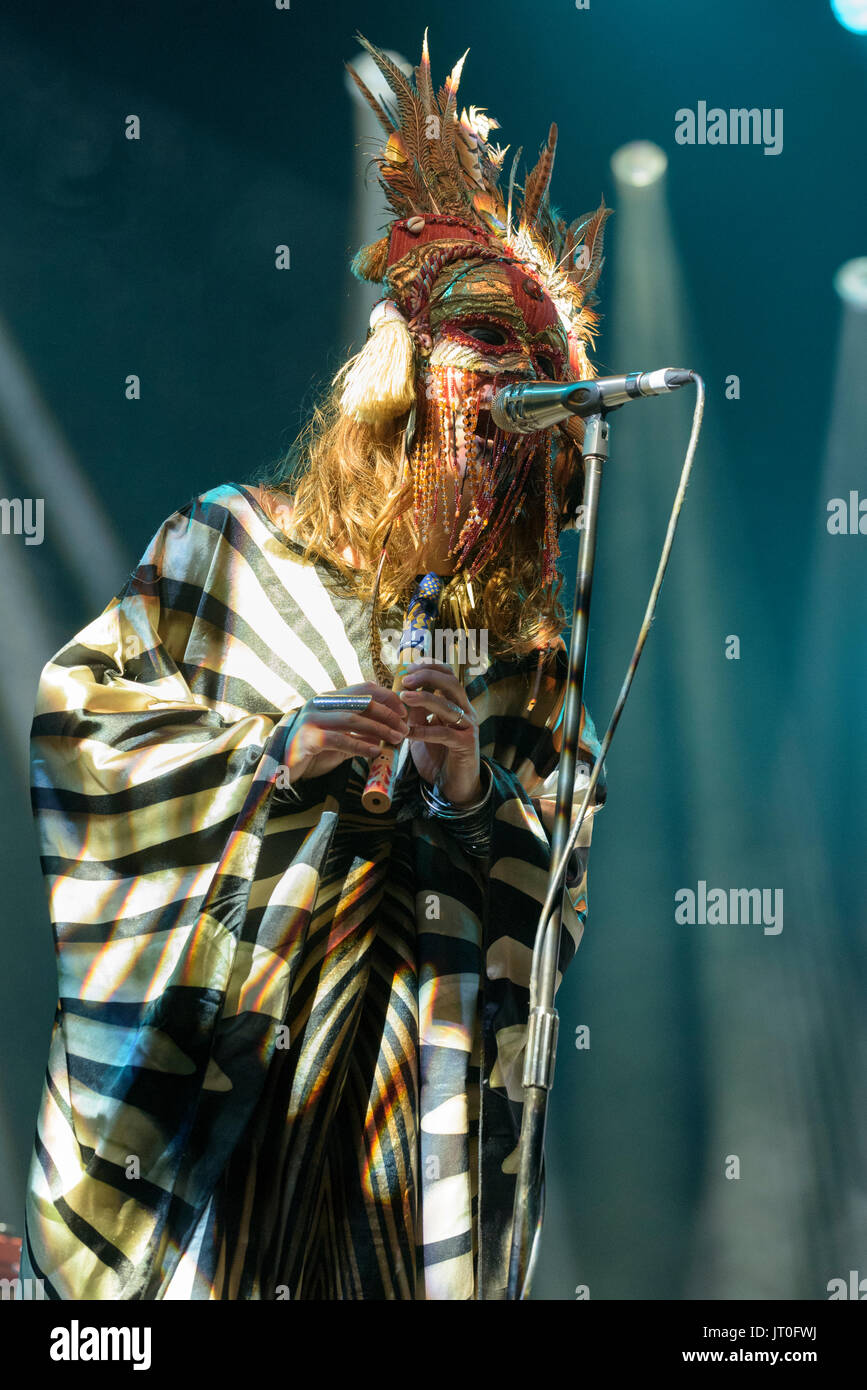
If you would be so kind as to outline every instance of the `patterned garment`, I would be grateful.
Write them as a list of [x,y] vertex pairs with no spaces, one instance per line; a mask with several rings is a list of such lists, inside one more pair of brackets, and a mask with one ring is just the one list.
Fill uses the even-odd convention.
[[[28,1189],[22,1276],[43,1278],[47,1296],[60,1299],[503,1299],[508,1266],[532,945],[546,883],[549,843],[542,819],[557,786],[555,733],[564,698],[565,654],[547,663],[531,714],[535,658],[489,663],[465,687],[481,722],[481,747],[492,773],[493,833],[489,859],[469,858],[445,824],[425,814],[413,762],[405,758],[391,812],[372,816],[360,804],[368,764],[359,759],[299,784],[300,804],[281,794],[277,772],[294,716],[311,696],[374,678],[364,603],[338,591],[328,564],[310,565],[243,486],[227,483],[169,517],[119,595],[44,667],[32,732],[33,799],[57,952],[59,994]],[[587,911],[588,816],[564,913],[558,982],[579,944]],[[591,765],[600,748],[585,710],[581,758]]]

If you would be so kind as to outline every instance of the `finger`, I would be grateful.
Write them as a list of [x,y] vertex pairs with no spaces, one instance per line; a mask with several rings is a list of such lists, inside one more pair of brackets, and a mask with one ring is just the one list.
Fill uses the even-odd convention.
[[463,730],[477,722],[473,710],[469,711],[437,694],[433,694],[422,690],[404,692],[408,708],[414,710],[427,709],[441,718],[444,724],[458,726]]
[[374,739],[396,744],[402,742],[408,730],[408,720],[398,727],[393,724],[351,711],[326,711],[314,710],[309,721],[311,727],[338,730],[369,736],[368,741]]
[[475,731],[472,727],[459,729],[444,725],[425,725],[410,731],[409,743],[425,743],[429,742],[443,744],[459,749],[465,749],[475,741]]
[[408,723],[410,732],[415,727],[426,724],[427,715],[424,707],[412,708],[407,704]]
[[365,728],[370,721],[376,722],[377,730],[368,730],[376,733],[377,737],[389,739],[389,731],[395,731],[402,737],[406,737],[407,727],[406,708],[396,696],[392,696],[393,703],[387,706],[384,702],[371,697],[371,702],[363,712],[317,709],[311,704],[308,708],[307,720],[318,726],[326,727],[334,721],[334,727],[340,727],[339,721],[349,719],[352,727]]
[[353,756],[360,756],[369,759],[378,755],[380,751],[379,743],[371,743],[369,739],[363,737],[329,729],[322,729],[317,731],[322,741],[321,747],[316,751],[341,751]]
[[455,674],[440,663],[414,663],[410,670],[406,671],[400,683],[400,689],[410,689],[417,685],[427,685],[432,689],[449,689],[449,691],[463,691],[463,686]]
[[405,674],[423,679],[430,675],[440,675],[460,684],[459,680],[451,666],[428,657],[420,657],[412,662]]
[[374,700],[366,712],[368,716],[382,720],[405,736],[407,721],[407,709],[396,693],[392,692],[387,692],[389,699],[387,704],[384,700]]
[[425,656],[421,656],[414,658],[411,664],[411,669],[415,670],[418,668],[423,667],[428,670],[435,670],[454,677],[454,671],[448,664],[438,661],[431,657]]
[[401,693],[415,689],[424,688],[440,691],[461,706],[469,714],[472,709],[463,687],[452,672],[427,666],[423,671],[411,671],[404,676]]
[[334,692],[338,694],[368,694],[372,696],[374,704],[382,706],[400,719],[403,713],[400,700],[395,692],[373,682],[366,682],[358,686],[351,687],[344,691]]

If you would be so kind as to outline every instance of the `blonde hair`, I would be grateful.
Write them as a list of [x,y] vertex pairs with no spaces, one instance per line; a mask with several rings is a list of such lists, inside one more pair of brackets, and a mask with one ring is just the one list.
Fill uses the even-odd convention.
[[[326,559],[338,573],[345,589],[364,601],[372,600],[382,545],[393,522],[377,600],[382,611],[406,606],[417,574],[418,533],[412,519],[413,487],[409,469],[399,490],[406,413],[386,426],[355,422],[339,408],[344,366],[286,455],[258,476],[263,506],[275,525],[282,526],[275,504],[292,500],[291,540],[303,546],[305,560]],[[566,621],[559,597],[563,579],[558,573],[552,585],[541,584],[544,491],[527,491],[521,516],[505,532],[501,551],[485,565],[473,581],[476,600],[473,619],[478,627],[487,629],[490,653],[518,656],[557,641]],[[570,478],[578,468],[583,491],[583,465],[577,444],[563,441],[555,470],[555,495],[559,511],[562,493],[557,481]],[[361,563],[356,568],[341,552],[350,547]]]

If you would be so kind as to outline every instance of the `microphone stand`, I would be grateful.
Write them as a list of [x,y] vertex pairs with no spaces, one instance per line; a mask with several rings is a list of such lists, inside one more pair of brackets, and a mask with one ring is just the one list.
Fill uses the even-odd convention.
[[[538,926],[531,973],[529,1023],[523,1075],[524,1102],[519,1148],[520,1152],[514,1204],[507,1299],[521,1300],[528,1291],[536,1253],[536,1239],[528,1254],[531,1236],[538,1233],[548,1094],[552,1089],[559,1018],[554,1003],[562,918],[562,898],[565,882],[554,909],[546,922],[543,907]],[[608,425],[605,417],[615,406],[587,416],[582,454],[585,467],[584,516],[579,548],[555,812],[547,888],[551,889],[553,872],[566,847],[572,815],[577,752],[579,741],[596,540],[598,507],[603,462],[608,458]]]

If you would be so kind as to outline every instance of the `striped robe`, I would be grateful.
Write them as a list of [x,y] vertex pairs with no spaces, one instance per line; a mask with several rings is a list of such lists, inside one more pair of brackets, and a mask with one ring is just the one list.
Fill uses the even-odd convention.
[[[556,786],[556,726],[564,701],[565,655],[547,663],[533,712],[527,712],[536,658],[491,662],[467,684],[493,782],[493,838],[489,859],[469,858],[445,825],[425,813],[413,762],[405,760],[391,812],[371,816],[359,804],[368,765],[360,758],[299,784],[300,804],[281,794],[278,773],[294,715],[312,695],[373,679],[365,604],[337,591],[329,565],[303,563],[300,548],[272,524],[249,489],[229,483],[201,496],[168,518],[118,596],[43,669],[32,732],[33,799],[57,955],[59,994],[28,1187],[22,1277],[43,1278],[47,1296],[59,1299],[497,1299],[505,1296],[520,1118],[530,959],[550,855],[544,819]],[[587,909],[588,816],[567,900],[557,983],[579,944]],[[592,764],[600,745],[585,711],[581,758]]]

